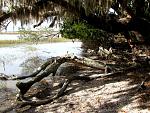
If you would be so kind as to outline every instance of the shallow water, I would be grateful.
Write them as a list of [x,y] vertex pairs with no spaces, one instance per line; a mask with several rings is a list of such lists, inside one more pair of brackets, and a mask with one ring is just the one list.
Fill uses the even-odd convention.
[[[65,42],[61,43],[56,43],[38,44],[39,45],[31,44],[22,44],[14,46],[4,47],[0,47],[0,73],[3,73],[7,75],[14,75],[18,76],[27,75],[31,73],[43,63],[47,59],[51,57],[59,56],[63,56],[67,54],[67,53],[72,54],[79,56],[80,56],[82,51],[81,48],[81,42],[74,42],[76,43],[70,42]],[[15,95],[17,94],[18,90],[16,87],[16,82],[18,81],[10,81],[12,80],[4,81],[0,80],[0,111],[9,108],[14,101],[16,97]]]
[[[82,52],[81,45],[83,43],[79,42],[74,42],[76,43],[70,42],[63,42],[59,43],[55,43],[37,44],[38,45],[32,44],[22,44],[5,47],[0,46],[0,73],[3,73],[7,75],[14,75],[18,76],[27,75],[31,73],[43,63],[47,59],[51,57],[59,56],[63,56],[67,54],[67,53],[72,54],[79,56],[80,56]],[[18,91],[18,90],[16,87],[16,82],[18,81],[10,81],[12,80],[4,81],[0,80],[0,112],[8,108],[15,102],[16,95]],[[3,35],[1,35],[0,40],[6,40],[6,37]],[[11,36],[9,39],[7,35],[7,39],[11,40],[17,40],[16,36],[15,39]],[[14,111],[9,111],[12,113],[17,113]]]
[[40,44],[34,45],[36,44],[27,44],[5,47],[0,47],[0,73],[3,73],[7,75],[15,75],[19,76],[29,74],[31,73],[39,66],[48,58],[56,56],[63,56],[67,54],[67,53],[72,54],[79,56],[81,55],[81,42],[74,42],[76,43],[70,42],[63,42],[59,43],[54,43]]
[[19,39],[19,35],[17,34],[10,34],[12,35],[8,34],[0,34],[0,40],[18,40]]

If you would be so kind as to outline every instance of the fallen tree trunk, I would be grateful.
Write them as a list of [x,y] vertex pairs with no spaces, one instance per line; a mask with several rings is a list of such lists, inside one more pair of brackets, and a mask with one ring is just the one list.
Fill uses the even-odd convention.
[[[24,94],[28,91],[33,84],[40,81],[41,80],[45,77],[46,77],[51,74],[55,75],[56,72],[58,68],[62,63],[67,62],[71,62],[81,65],[87,66],[98,69],[102,69],[105,70],[107,65],[102,62],[97,62],[93,60],[83,57],[78,58],[76,57],[70,58],[72,57],[55,57],[57,58],[53,58],[49,60],[41,66],[41,68],[37,70],[38,71],[34,73],[29,76],[26,76],[29,77],[35,77],[31,80],[26,82],[19,82],[15,85],[19,88],[20,92],[20,96],[18,97],[22,99]],[[116,72],[111,73],[99,74],[94,76],[94,75],[90,77],[90,79],[94,79],[95,78],[107,76],[117,74],[124,73],[128,71],[129,71],[133,70],[132,71],[137,68],[139,68],[139,66],[138,65],[132,66],[131,67],[116,71]],[[40,71],[43,70],[42,72]],[[25,78],[26,78],[26,77],[22,77]]]
[[[54,61],[54,59],[51,60],[54,62],[50,62],[48,61],[40,67],[43,67],[41,68],[34,73],[28,76],[22,77],[23,78],[32,77],[36,77],[31,80],[26,82],[27,83],[19,82],[15,85],[20,89],[20,94],[23,95],[28,91],[33,84],[41,80],[45,77],[51,74],[51,72],[54,76],[59,66],[63,63],[69,61],[67,62],[71,62],[81,65],[83,65],[98,69],[102,69],[105,70],[106,66],[107,65],[101,62],[97,62],[93,60],[83,57],[79,58],[75,57],[71,58],[72,57],[56,57]],[[38,73],[42,70],[44,71],[40,73],[40,74]],[[46,68],[45,69],[45,70],[42,69]]]
[[56,95],[54,97],[42,100],[36,101],[25,101],[21,103],[19,103],[20,108],[21,107],[24,107],[28,105],[33,106],[35,106],[44,105],[49,103],[62,96],[70,83],[74,80],[83,80],[87,81],[88,80],[89,82],[90,78],[91,77],[79,76],[72,76],[72,77],[66,80],[65,81],[63,84],[63,85]]
[[43,72],[31,80],[23,83],[24,82],[19,82],[15,85],[19,88],[20,91],[19,96],[20,99],[23,99],[24,98],[24,94],[28,91],[33,84],[40,81],[41,80],[45,77],[46,77],[51,74],[55,74],[57,70],[57,69],[60,65],[61,64],[65,62],[66,62],[67,59],[65,58],[59,58],[55,59],[55,61],[49,65],[47,67]]
[[[89,67],[98,69],[103,70],[107,69],[106,68],[106,67],[110,69],[113,69],[109,66],[106,66],[108,65],[102,62],[98,62],[88,58],[84,57],[75,57],[73,58],[67,58],[69,62],[72,62],[78,65],[88,66]],[[19,77],[15,76],[16,77],[12,76],[8,76],[3,74],[3,76],[0,76],[2,80],[18,80],[25,79],[30,77],[34,77],[38,75],[41,71],[43,71],[51,64],[59,57],[53,57],[49,59],[44,63],[44,64],[39,67],[36,71],[29,75],[23,76],[17,76]]]
[[71,61],[74,63],[80,64],[86,66],[98,69],[103,70],[107,69],[106,68],[106,64],[102,62],[98,62],[88,58],[84,57],[76,57]]
[[[96,67],[100,69],[101,67],[103,70],[105,65],[104,64],[99,64],[99,66],[97,62],[96,61],[95,64],[97,64],[98,65],[94,65],[94,62],[95,61],[93,61],[89,59],[85,59],[85,57],[81,62],[81,59],[79,59],[76,57],[72,58],[68,57],[64,57],[60,58],[61,57],[56,57],[55,60],[51,60],[54,62],[49,62],[52,64],[48,65],[50,63],[48,62],[44,63],[47,65],[43,65],[44,68],[43,69],[46,68],[44,71],[39,74],[39,70],[35,73],[37,74],[34,73],[29,76],[28,77],[32,77],[34,76],[32,75],[36,76],[31,80],[29,81],[22,83],[24,82],[19,82],[15,85],[19,88],[20,92],[19,95],[19,99],[23,99],[24,97],[23,95],[27,92],[34,83],[38,82],[44,78],[45,77],[46,77],[51,74],[55,75],[56,72],[59,66],[63,63],[69,61],[74,62],[74,61],[79,64],[85,64],[87,67],[88,63],[90,67]],[[26,77],[24,77],[22,78],[28,78]],[[42,68],[41,67],[40,71],[42,69]],[[103,68],[102,66],[103,65]]]
[[[108,64],[102,63],[104,62],[99,62],[83,57],[78,58],[79,57],[56,57],[49,60],[42,65],[40,69],[35,73],[34,73],[27,77],[34,77],[30,80],[25,82],[18,82],[16,85],[19,89],[20,90],[18,99],[23,100],[27,99],[24,96],[29,89],[30,89],[33,84],[40,81],[45,77],[50,76],[48,75],[52,75],[54,76],[56,72],[60,65],[66,62],[70,62],[74,63],[78,65],[86,66],[94,68],[99,69],[105,70],[107,65]],[[99,74],[94,74],[90,76],[87,76],[83,74],[74,76],[75,75],[69,76],[67,76],[64,83],[63,84],[61,88],[56,95],[50,98],[42,100],[34,101],[23,101],[20,103],[19,104],[20,107],[24,107],[28,105],[33,106],[37,106],[49,103],[63,95],[67,88],[70,83],[74,80],[80,80],[89,81],[97,78],[104,77],[108,76],[107,77],[111,76],[124,74],[135,70],[140,68],[146,65],[147,65],[147,61],[146,64],[143,64],[141,65],[137,63],[136,65],[133,65],[129,67],[115,71],[115,72]],[[110,65],[109,67],[111,68]],[[25,76],[24,78],[26,78]]]
[[39,67],[36,71],[29,75],[25,76],[14,77],[10,77],[7,79],[12,80],[18,80],[25,79],[30,77],[34,77],[38,75],[41,71],[46,69],[48,65],[49,65],[54,62],[55,58],[53,57],[49,59],[44,63],[44,64]]
[[138,66],[132,66],[130,67],[116,72],[104,74],[97,74],[90,76],[78,75],[80,76],[73,76],[69,78],[66,80],[65,81],[63,85],[56,95],[54,97],[42,100],[34,101],[27,101],[20,103],[19,104],[20,107],[24,107],[28,105],[33,106],[45,105],[45,104],[49,103],[62,96],[65,92],[65,91],[70,83],[74,80],[80,80],[89,81],[97,78],[109,76],[119,75],[125,73],[130,72],[128,71],[134,70],[140,67]]

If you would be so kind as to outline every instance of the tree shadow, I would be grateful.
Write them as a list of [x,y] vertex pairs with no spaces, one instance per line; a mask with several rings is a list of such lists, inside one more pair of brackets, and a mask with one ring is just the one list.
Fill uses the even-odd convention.
[[[134,72],[120,75],[110,76],[99,78],[89,81],[88,82],[84,81],[76,80],[71,83],[68,87],[64,94],[58,99],[53,103],[50,103],[51,107],[52,108],[48,108],[53,112],[56,112],[59,108],[61,106],[67,106],[69,110],[74,110],[72,106],[74,106],[74,103],[70,102],[66,97],[67,96],[74,94],[81,91],[87,91],[87,93],[81,95],[82,97],[85,96],[85,97],[88,95],[88,92],[92,92],[95,94],[100,91],[102,91],[96,96],[99,96],[102,98],[101,96],[105,95],[106,96],[108,95],[109,98],[100,100],[100,101],[97,106],[90,104],[88,106],[87,112],[110,113],[126,112],[127,111],[122,111],[124,107],[128,106],[128,105],[133,103],[135,100],[138,104],[128,109],[141,109],[141,110],[145,109],[150,108],[150,90],[144,90],[138,91],[138,89],[143,79],[144,79],[148,72],[148,70],[144,71],[143,70],[139,70]],[[94,71],[88,71],[83,73],[87,75],[85,76],[89,76],[93,74],[97,74],[98,73],[98,69],[96,72],[96,70]],[[30,113],[31,109],[32,111],[32,113],[36,113],[35,108],[33,108],[23,112],[27,112]],[[55,83],[60,83],[64,77],[59,77],[59,80],[55,81]],[[125,83],[126,84],[122,87],[119,86],[114,84],[120,84],[121,86],[121,83]],[[51,88],[58,91],[60,87],[59,86]],[[149,81],[148,80],[147,87],[149,87],[150,85],[148,86]],[[115,90],[119,87],[121,89],[117,90]],[[31,95],[30,99],[32,97]],[[45,98],[47,98],[46,95]],[[112,95],[114,96],[109,96]],[[51,105],[54,104],[53,106]]]
[[[73,82],[72,83],[67,89],[64,95],[68,95],[73,94],[77,92],[83,91],[87,90],[88,91],[98,92],[99,90],[103,90],[104,92],[98,95],[100,96],[104,94],[105,92],[105,86],[108,85],[107,87],[111,84],[122,83],[126,82],[126,85],[118,90],[116,91],[114,91],[112,90],[116,88],[115,84],[114,87],[115,88],[111,87],[112,89],[109,89],[109,93],[107,90],[108,95],[114,95],[105,101],[99,103],[99,107],[95,107],[95,105],[90,105],[90,107],[89,112],[91,109],[91,112],[108,113],[112,113],[125,112],[127,111],[123,111],[123,108],[127,109],[127,108],[131,110],[132,112],[132,109],[141,109],[139,110],[149,109],[150,107],[150,89],[138,91],[140,85],[143,79],[147,75],[148,71],[142,71],[144,70],[138,71],[140,70],[136,71],[131,74],[132,73],[127,73],[122,75],[110,76],[96,79],[88,82],[82,81],[77,81],[77,80]],[[58,107],[59,106],[54,106],[53,109],[57,109]],[[129,106],[133,104],[131,103],[137,103],[131,107]],[[67,100],[66,98],[63,102],[64,104]],[[62,101],[58,102],[58,103],[62,104]],[[150,85],[149,86],[147,85],[146,87],[149,87]],[[148,81],[149,83],[150,84],[150,81]],[[91,74],[90,72],[89,76]],[[64,105],[66,105],[65,103]]]

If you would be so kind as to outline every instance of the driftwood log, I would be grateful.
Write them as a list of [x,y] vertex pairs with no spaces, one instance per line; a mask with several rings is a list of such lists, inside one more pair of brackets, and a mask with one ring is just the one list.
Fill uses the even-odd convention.
[[[49,76],[50,75],[55,76],[55,74],[59,66],[65,62],[71,62],[75,63],[79,65],[82,65],[91,67],[99,69],[105,70],[106,66],[107,65],[101,62],[96,62],[93,60],[87,58],[81,57],[83,58],[72,57],[74,58],[68,57],[55,57],[57,58],[52,58],[52,60],[49,60],[40,67],[37,71],[32,74],[28,76],[23,77],[13,78],[11,79],[20,79],[30,77],[35,77],[31,79],[33,80],[31,80],[26,82],[19,82],[15,85],[19,88],[20,92],[19,95],[19,99],[24,99],[24,95],[30,88],[33,84],[40,81],[45,77]],[[69,82],[70,82],[75,79],[82,79],[80,80],[84,79],[87,80],[91,78],[87,77],[81,76],[73,76],[68,78]],[[59,91],[62,92],[62,91],[63,90]],[[64,89],[66,88],[61,88]],[[65,82],[64,84],[66,84]],[[60,95],[59,93],[58,95]]]
[[[10,80],[23,79],[31,77],[32,79],[25,82],[17,82],[16,86],[17,86],[20,91],[19,94],[18,99],[22,102],[18,104],[20,108],[28,105],[32,106],[36,106],[43,105],[49,103],[63,95],[68,85],[74,80],[81,80],[88,81],[101,77],[118,75],[132,71],[142,67],[146,65],[147,67],[147,61],[141,65],[139,64],[141,63],[137,63],[134,65],[132,65],[127,68],[121,69],[116,71],[112,71],[109,73],[106,72],[107,68],[112,69],[114,69],[113,68],[104,63],[99,61],[95,61],[91,59],[83,57],[77,57],[75,56],[71,57],[54,57],[49,59],[32,74],[27,76],[17,77],[12,77],[4,76],[5,80]],[[85,76],[84,74],[78,75],[67,76],[60,89],[56,95],[50,98],[36,101],[27,101],[24,95],[28,92],[27,91],[31,88],[31,86],[37,82],[41,81],[43,78],[49,76],[49,75],[54,76],[55,76],[56,73],[61,64],[65,63],[66,62],[70,62],[80,66],[87,66],[93,68],[99,69],[100,70],[104,70],[104,73],[102,74],[94,74],[90,76]]]

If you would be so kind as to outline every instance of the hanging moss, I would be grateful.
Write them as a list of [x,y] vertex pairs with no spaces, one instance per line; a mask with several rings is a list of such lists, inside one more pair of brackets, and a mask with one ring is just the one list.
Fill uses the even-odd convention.
[[[9,9],[9,11],[13,11],[16,13],[11,16],[13,16],[12,18],[15,22],[16,18],[17,20],[21,20],[23,24],[25,24],[29,22],[33,19],[37,21],[39,21],[42,17],[43,14],[48,12],[49,11],[59,11],[61,12],[63,8],[55,4],[49,0],[6,0],[1,0],[0,5],[2,7],[8,7]],[[107,12],[111,6],[112,0],[84,0],[86,1],[78,0],[66,0],[69,4],[80,10],[81,7],[84,8],[87,15],[91,13],[94,13],[99,12],[99,13],[103,12]],[[97,11],[99,10],[104,10],[102,11]]]

